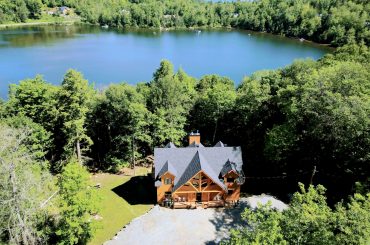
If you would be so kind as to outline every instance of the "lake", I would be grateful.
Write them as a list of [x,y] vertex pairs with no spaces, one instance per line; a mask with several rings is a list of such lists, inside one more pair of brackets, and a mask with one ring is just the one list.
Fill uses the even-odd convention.
[[112,83],[124,81],[133,84],[142,81],[150,81],[153,73],[162,59],[168,59],[173,63],[176,69],[183,68],[189,75],[199,78],[207,74],[217,74],[230,77],[238,84],[244,76],[249,75],[256,71],[264,69],[274,69],[285,66],[300,58],[308,58],[318,59],[331,50],[329,48],[297,40],[267,34],[234,30],[170,31],[163,32],[151,30],[126,30],[104,29],[99,27],[83,25],[79,26],[44,26],[7,29],[0,30],[0,97],[6,98],[9,83],[16,83],[20,80],[33,77],[37,74],[42,74],[48,82],[59,85],[66,71],[71,68],[81,71],[90,82],[94,82],[97,88],[102,88]]

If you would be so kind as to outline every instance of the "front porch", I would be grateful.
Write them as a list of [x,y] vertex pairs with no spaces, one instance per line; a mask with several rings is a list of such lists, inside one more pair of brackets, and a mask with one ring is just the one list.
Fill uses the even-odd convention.
[[192,202],[174,201],[172,207],[175,209],[194,209],[199,207],[206,208],[212,207],[213,208],[219,207],[223,207],[225,206],[225,202],[222,200],[218,200],[220,201],[216,201],[198,202]]
[[161,202],[162,206],[171,208],[180,209],[194,209],[198,207],[206,208],[213,207],[211,208],[218,207],[222,207],[229,206],[230,202],[226,197],[223,192],[217,191],[205,191],[203,192],[178,192],[172,193],[168,192],[165,197],[162,203]]

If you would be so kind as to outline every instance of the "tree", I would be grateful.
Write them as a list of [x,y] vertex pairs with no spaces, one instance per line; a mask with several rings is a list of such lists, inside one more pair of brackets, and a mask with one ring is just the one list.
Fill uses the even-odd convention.
[[147,101],[148,101],[148,107],[154,115],[153,122],[154,145],[161,145],[169,140],[175,143],[179,143],[182,138],[185,134],[184,128],[186,120],[186,116],[190,109],[193,102],[195,81],[189,77],[181,70],[176,74],[174,74],[173,65],[168,61],[165,60],[161,62],[160,66],[154,74],[153,79],[149,85],[150,90]]
[[6,115],[6,106],[5,102],[1,99],[0,100],[0,119]]
[[271,99],[272,95],[271,86],[269,82],[268,76],[274,76],[272,72],[268,71],[266,72],[259,72],[254,74],[250,77],[245,77],[239,87],[237,91],[237,96],[235,104],[239,113],[241,113],[239,120],[241,120],[246,124],[252,115],[262,110],[266,103]]
[[89,174],[85,168],[75,161],[72,161],[65,166],[61,175],[58,180],[59,192],[59,213],[60,217],[57,221],[57,228],[56,233],[58,240],[58,244],[86,244],[91,237],[96,227],[92,215],[97,213],[97,202],[98,204],[97,194],[90,185],[89,180]]
[[[192,112],[190,116],[194,116],[192,126],[201,129],[201,132],[207,135],[207,130],[211,143],[215,143],[216,137],[217,132],[220,120],[224,118],[227,112],[231,111],[234,106],[236,95],[235,89],[233,81],[225,77],[220,77],[216,75],[210,75],[202,78],[199,82],[197,86],[197,90],[199,94],[197,101],[194,107],[194,112]],[[211,124],[213,129],[209,133],[208,127],[209,129]]]
[[26,4],[28,9],[30,13],[30,17],[34,19],[39,19],[41,16],[43,4],[41,0],[26,0]]
[[146,155],[152,139],[150,133],[151,113],[147,110],[145,98],[142,94],[138,93],[136,88],[123,82],[122,84],[112,85],[107,88],[102,96],[100,96],[89,117],[90,130],[89,131],[94,141],[93,152],[99,154],[99,159],[102,158],[107,165],[102,168],[111,168],[115,171],[117,166],[110,164],[118,161],[127,162],[131,159],[133,154],[132,149],[135,148],[135,157],[139,157]]
[[[343,176],[343,180],[352,185],[358,180],[363,180],[369,171],[367,164],[370,160],[367,153],[370,149],[369,130],[370,121],[368,116],[370,112],[370,98],[368,65],[355,62],[326,60],[322,61],[323,65],[319,67],[306,64],[295,64],[283,71],[283,83],[279,90],[276,99],[280,112],[284,117],[281,123],[277,123],[267,132],[266,143],[266,152],[268,156],[282,166],[288,163],[288,170],[296,172],[300,169],[310,170],[317,165],[322,176],[336,173],[336,176]],[[299,164],[296,163],[299,158]]]
[[248,226],[240,230],[232,230],[230,239],[224,244],[242,244],[261,245],[259,244],[268,245],[283,245],[288,244],[284,238],[280,224],[283,217],[281,212],[271,208],[271,201],[265,205],[258,204],[258,207],[254,210],[246,208],[242,214],[242,219],[248,222]]
[[[6,116],[17,118],[22,118],[27,117],[40,127],[43,128],[45,134],[49,134],[50,141],[48,144],[46,157],[48,160],[53,159],[51,160],[57,159],[61,148],[62,148],[61,142],[60,127],[58,123],[59,116],[58,101],[58,95],[59,87],[49,84],[39,75],[32,79],[27,79],[19,82],[19,84],[13,84],[10,86],[9,99],[5,105],[7,111]],[[28,119],[25,123],[28,124]],[[54,168],[53,163],[51,168]]]
[[331,225],[332,211],[328,206],[324,195],[325,189],[323,186],[319,185],[315,188],[314,186],[309,186],[307,192],[305,189],[303,184],[299,184],[300,192],[296,192],[293,196],[292,200],[288,209],[284,211],[284,218],[281,227],[282,227],[284,236],[289,243],[296,244],[330,244],[334,239],[334,233]]
[[70,157],[76,155],[79,163],[82,164],[82,152],[88,149],[88,148],[92,143],[91,139],[87,136],[85,124],[87,114],[89,110],[89,103],[93,95],[92,91],[88,85],[88,81],[83,78],[82,74],[74,70],[68,70],[62,83],[62,86],[59,92],[59,102],[61,118],[63,126],[62,130],[64,134],[66,141],[64,148],[66,156]]
[[344,44],[362,40],[369,40],[369,30],[365,28],[366,24],[368,16],[365,9],[368,8],[368,5],[358,4],[353,1],[348,1],[343,4],[331,8],[328,20],[328,25],[327,29],[323,34],[333,45],[337,46],[341,46]]
[[338,244],[357,244],[364,245],[370,243],[370,193],[363,195],[358,193],[353,196],[347,204],[339,203],[336,207],[336,212],[334,216],[334,224],[336,224],[336,230],[335,242]]
[[246,209],[241,216],[247,221],[248,225],[240,229],[232,230],[230,239],[224,242],[227,244],[302,244],[306,245],[313,244],[331,244],[335,245],[344,244],[357,244],[364,245],[369,243],[370,239],[370,201],[370,194],[365,195],[355,194],[347,203],[339,202],[333,210],[327,205],[325,194],[325,188],[320,185],[315,187],[311,185],[306,190],[303,184],[299,184],[300,192],[295,192],[288,208],[282,212],[274,210],[268,205],[264,206],[260,205],[254,210]]
[[33,79],[27,79],[19,82],[19,84],[12,84],[9,93],[9,99],[7,103],[8,114],[25,116],[31,119],[35,122],[41,125],[50,132],[54,133],[59,113],[57,95],[59,88],[47,83],[42,76],[38,75]]
[[38,244],[46,241],[45,232],[42,227],[42,223],[47,217],[47,211],[40,206],[40,203],[50,195],[52,188],[52,179],[43,162],[38,162],[37,159],[29,144],[29,138],[32,134],[32,130],[26,126],[15,129],[10,127],[6,124],[0,122],[0,226],[0,242],[4,242],[12,244]]
[[21,0],[16,0],[14,1],[15,13],[14,20],[17,22],[25,22],[27,19],[29,15],[29,11],[26,5],[25,1]]
[[1,119],[1,123],[5,124],[15,129],[20,130],[26,129],[28,133],[27,137],[23,141],[24,146],[28,149],[29,152],[32,152],[34,159],[41,162],[45,162],[45,157],[49,152],[51,148],[51,134],[47,131],[40,125],[34,122],[30,119],[24,116],[15,116],[13,117],[8,117],[2,120]]
[[289,243],[310,244],[359,244],[364,245],[369,243],[370,239],[370,225],[369,212],[370,208],[369,203],[370,194],[364,195],[354,194],[346,205],[342,201],[336,205],[334,210],[327,205],[325,195],[325,188],[320,185],[315,187],[309,186],[307,190],[300,184],[301,193],[295,193],[288,209],[283,212],[284,217],[281,224],[284,236]]
[[153,139],[156,145],[161,145],[167,141],[170,141],[176,144],[180,143],[182,139],[186,134],[184,131],[184,126],[186,122],[186,118],[174,108],[174,110],[166,110],[163,108],[159,108],[154,111],[153,117]]

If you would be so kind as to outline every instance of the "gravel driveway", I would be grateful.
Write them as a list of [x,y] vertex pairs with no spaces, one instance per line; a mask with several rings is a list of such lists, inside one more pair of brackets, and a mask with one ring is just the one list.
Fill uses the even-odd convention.
[[218,244],[223,238],[227,237],[231,228],[235,228],[244,224],[240,217],[241,212],[247,207],[254,208],[258,202],[265,203],[269,200],[273,201],[273,206],[280,210],[287,207],[285,204],[269,196],[261,195],[263,196],[254,196],[247,198],[242,198],[239,206],[235,208],[203,209],[200,208],[192,210],[182,209],[169,209],[156,206],[146,214],[135,219],[115,236],[113,239],[104,244],[109,245],[127,244],[134,245],[159,244],[163,245],[172,244],[184,245],[211,244]]

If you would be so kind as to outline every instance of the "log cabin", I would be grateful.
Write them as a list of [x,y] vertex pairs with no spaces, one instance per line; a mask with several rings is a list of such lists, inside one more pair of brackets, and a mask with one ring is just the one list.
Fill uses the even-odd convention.
[[229,147],[223,144],[221,141],[212,147],[205,147],[200,143],[200,133],[191,133],[189,136],[189,145],[186,147],[177,147],[171,142],[167,144],[164,148],[154,148],[154,170],[155,186],[157,190],[157,201],[159,205],[176,208],[194,208],[200,206],[205,208],[212,207],[228,206],[238,203],[240,196],[240,187],[245,181],[245,177],[242,168],[243,165],[241,147]]

